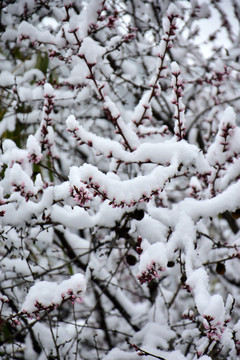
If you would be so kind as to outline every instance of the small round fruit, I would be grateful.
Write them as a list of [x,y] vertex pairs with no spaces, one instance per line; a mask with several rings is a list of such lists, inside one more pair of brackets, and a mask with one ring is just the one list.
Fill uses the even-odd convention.
[[144,216],[144,210],[140,209],[141,210],[136,209],[131,215],[133,219],[136,219],[138,221],[142,220]]
[[180,279],[182,284],[184,284],[187,280],[187,278],[185,274],[184,273],[181,277],[181,279]]
[[175,263],[174,261],[169,261],[168,260],[167,267],[171,267],[169,268],[174,267]]
[[217,262],[216,268],[216,272],[221,275],[223,275],[225,273],[226,269],[225,264],[219,262],[218,264]]
[[236,220],[240,218],[240,209],[235,210],[237,211],[231,213],[231,216]]
[[134,266],[136,264],[137,260],[135,256],[130,254],[129,253],[126,257],[126,259],[127,263],[131,266]]

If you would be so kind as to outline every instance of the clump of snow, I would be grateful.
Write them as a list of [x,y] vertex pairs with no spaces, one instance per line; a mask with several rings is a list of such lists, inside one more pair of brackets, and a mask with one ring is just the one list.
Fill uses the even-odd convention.
[[27,142],[28,156],[32,162],[37,163],[42,159],[41,148],[39,143],[36,138],[32,135],[29,135]]
[[92,38],[88,37],[86,37],[83,41],[81,45],[81,47],[79,51],[81,56],[82,55],[83,55],[88,63],[91,64],[95,64],[97,61],[98,57],[102,56],[102,55],[104,52],[104,48],[103,48],[96,43]]
[[79,58],[77,62],[74,65],[70,75],[69,78],[65,79],[66,82],[66,80],[69,82],[74,85],[75,84],[84,84],[88,81],[86,80],[89,75],[89,69],[86,63],[83,59]]
[[175,3],[171,3],[168,8],[167,11],[167,16],[172,16],[170,15],[179,16],[180,14],[180,10],[176,7],[177,6],[173,4]]
[[180,74],[180,70],[179,66],[176,61],[175,61],[171,63],[171,72],[174,74]]
[[207,159],[211,165],[215,165],[216,163],[221,164],[225,164],[226,160],[235,153],[239,153],[240,151],[239,134],[239,130],[236,126],[236,116],[235,112],[232,107],[227,107],[223,114],[219,125],[219,129],[217,134],[215,140],[210,147],[207,154]]
[[139,274],[138,276],[140,283],[148,282],[152,280],[152,279],[156,277],[160,277],[161,272],[165,270],[168,260],[165,246],[163,243],[159,242],[150,245],[145,239],[141,245],[143,252],[140,256],[139,270]]
[[214,323],[218,323],[218,322],[222,323],[224,322],[225,314],[225,310],[223,301],[222,297],[218,294],[216,294],[211,297],[209,302],[204,312],[204,314],[208,315],[212,317],[214,321]]
[[38,41],[50,43],[49,42],[55,43],[55,37],[47,30],[41,31],[31,24],[25,21],[22,21],[18,28],[18,36],[20,40],[22,36],[25,36],[29,38],[33,41],[39,40]]
[[14,186],[19,186],[25,188],[25,191],[28,191],[34,193],[34,187],[33,183],[31,179],[22,168],[18,163],[15,163],[9,172],[9,177],[10,183]]
[[55,282],[44,281],[40,281],[34,284],[30,289],[22,306],[22,311],[31,315],[35,314],[40,310],[47,309],[48,307],[57,306],[61,304],[64,299],[69,299],[72,301],[82,302],[84,296],[86,291],[86,280],[82,274],[78,273],[78,274],[73,275],[70,279],[62,281],[59,285]]
[[66,121],[67,128],[69,131],[73,131],[78,129],[79,124],[76,119],[74,115],[69,115],[69,116]]
[[188,278],[187,282],[193,291],[194,294],[197,307],[200,314],[203,314],[209,303],[210,297],[210,295],[208,291],[208,283],[209,281],[208,276],[205,270],[201,268],[199,268],[192,272],[192,273]]
[[14,84],[14,75],[9,72],[5,70],[6,71],[2,71],[0,75],[0,86],[4,87],[11,86]]
[[49,96],[53,96],[54,94],[54,90],[51,84],[47,83],[44,85],[44,94],[48,95]]

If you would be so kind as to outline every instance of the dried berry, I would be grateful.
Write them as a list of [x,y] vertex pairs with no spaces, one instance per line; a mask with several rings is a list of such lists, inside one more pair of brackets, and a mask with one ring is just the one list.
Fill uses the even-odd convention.
[[136,219],[138,221],[142,220],[144,216],[144,210],[140,210],[136,209],[131,215],[133,219]]
[[217,262],[216,268],[216,272],[221,275],[223,275],[225,273],[226,269],[225,264],[219,262],[218,264]]
[[237,211],[231,213],[231,216],[236,220],[240,218],[240,209],[235,210]]
[[185,274],[182,275],[180,280],[183,285],[186,281],[187,279],[187,278]]
[[134,266],[136,264],[137,260],[135,256],[130,254],[129,253],[126,257],[126,259],[127,263],[131,266]]

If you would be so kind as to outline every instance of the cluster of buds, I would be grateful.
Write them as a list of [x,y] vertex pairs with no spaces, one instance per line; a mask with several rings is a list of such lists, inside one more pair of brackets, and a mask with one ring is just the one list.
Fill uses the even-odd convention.
[[103,109],[108,120],[109,120],[114,124],[112,125],[117,125],[117,120],[119,119],[120,115],[119,113],[117,116],[113,116],[110,110],[106,105]]
[[218,71],[214,72],[214,73],[211,80],[212,85],[216,86],[217,88],[217,96],[221,94],[221,92],[220,87],[226,78],[228,75],[229,77],[230,72],[226,65],[225,65],[223,70],[222,71]]
[[201,196],[201,192],[202,188],[201,184],[197,178],[198,177],[192,177],[189,184],[189,196],[195,198],[195,199],[199,199]]
[[[88,35],[95,33],[98,29],[102,29],[102,28],[107,27],[111,29],[115,28],[116,24],[116,22],[118,19],[118,13],[117,9],[115,9],[112,15],[107,16],[106,14],[108,10],[107,6],[105,4],[106,0],[103,0],[101,4],[101,8],[97,10],[97,14],[98,14],[96,23],[90,23],[88,27]],[[101,28],[99,28],[98,22],[104,22],[106,23],[102,25]]]
[[141,197],[137,200],[132,200],[129,202],[127,202],[123,200],[117,203],[114,197],[109,203],[109,205],[112,205],[114,209],[115,208],[117,207],[124,208],[125,206],[130,207],[137,205],[139,203],[147,203],[154,197],[152,196],[158,195],[158,190],[153,190],[150,195],[148,195],[145,193],[143,193]]
[[222,334],[224,331],[225,330],[220,321],[215,324],[214,319],[215,318],[209,315],[203,315],[204,321],[203,320],[203,325],[206,330],[206,334],[209,340],[219,341],[221,338]]
[[222,151],[225,152],[229,150],[230,149],[230,145],[228,137],[232,136],[234,131],[234,129],[236,126],[230,123],[228,123],[222,127],[221,130],[220,135],[222,139],[220,143],[223,147]]
[[203,78],[201,78],[194,80],[194,83],[201,85],[205,83],[215,86],[220,86],[223,82],[227,75],[228,76],[230,74],[229,70],[225,65],[223,71],[218,71],[214,72],[211,76],[206,76]]
[[4,324],[9,324],[13,327],[15,327],[19,325],[20,325],[20,321],[17,318],[18,315],[21,315],[21,312],[20,314],[10,315],[9,317],[5,318],[0,318],[0,328],[1,330],[1,326],[6,325]]
[[48,126],[52,125],[52,117],[51,119],[49,115],[50,115],[54,108],[54,104],[55,104],[53,100],[55,96],[56,95],[53,95],[45,94],[44,97],[46,99],[44,103],[44,112],[46,115],[46,117],[44,117],[45,123],[46,121],[46,126]]
[[165,35],[161,39],[167,43],[167,47],[168,49],[172,48],[172,41],[176,34],[176,30],[178,29],[176,25],[176,19],[179,18],[179,14],[177,14],[173,12],[172,12],[168,14],[167,13],[167,17],[169,21],[169,28],[165,31]]
[[23,182],[19,185],[18,185],[14,183],[10,184],[14,187],[13,190],[15,192],[19,192],[21,196],[25,197],[26,202],[28,202],[30,198],[32,198],[34,195],[35,194],[31,191],[30,190],[26,192],[25,189],[25,183]]
[[88,201],[90,201],[92,198],[86,188],[83,187],[77,188],[74,184],[73,187],[70,188],[70,194],[74,199],[74,200],[79,206],[84,207]]
[[185,107],[182,101],[183,93],[183,88],[184,88],[182,79],[180,74],[180,70],[177,64],[173,62],[172,67],[172,78],[173,98],[172,103],[174,104],[175,108],[175,112],[174,116],[175,122],[175,126],[174,130],[178,140],[179,141],[183,139],[185,135],[184,130],[185,132],[185,117],[184,115]]
[[[101,189],[101,185],[97,182],[94,182],[92,177],[89,177],[88,181],[81,181],[86,186],[79,189],[74,185],[70,189],[70,193],[74,200],[82,206],[87,202],[92,199],[87,189],[93,190],[93,197],[99,197],[102,202],[109,200],[109,205],[112,205],[113,208],[117,208],[132,207],[140,203],[148,203],[154,196],[159,194],[159,190],[154,190],[148,195],[147,193],[143,193],[141,197],[137,200],[133,200],[133,199],[129,201],[123,200],[116,201],[116,198],[113,198],[110,200],[106,189]],[[92,144],[87,144],[90,146]]]
[[135,33],[129,33],[125,35],[124,34],[123,41],[128,43],[129,42],[135,39],[136,35]]
[[194,185],[190,185],[191,191],[190,189],[190,193],[189,195],[194,198],[197,199],[199,199],[199,196],[201,192],[200,193],[200,189],[196,188],[198,187]]
[[20,325],[20,321],[17,319],[15,318],[11,320],[11,324],[13,328],[14,327],[18,325]]
[[202,172],[204,173],[197,172],[196,175],[197,179],[202,183],[200,184],[206,188],[208,187],[209,183],[209,178],[212,174],[212,172],[210,171],[208,172]]
[[51,119],[50,115],[52,112],[54,107],[54,103],[53,99],[56,95],[45,94],[44,97],[45,97],[44,108],[44,114],[43,119],[41,125],[41,141],[40,139],[41,147],[41,152],[48,150],[48,155],[52,157],[52,153],[51,148],[53,145],[49,138],[49,128],[52,124],[52,117]]
[[162,267],[158,265],[153,261],[150,265],[147,266],[147,270],[143,271],[142,271],[141,275],[138,275],[138,279],[141,285],[142,284],[147,282],[151,282],[153,279],[157,278],[161,277],[160,276],[159,272],[165,271],[165,268]]
[[188,310],[188,311],[183,313],[182,316],[182,318],[187,320],[194,321],[195,321],[196,316],[194,312],[192,310]]
[[37,155],[36,153],[32,152],[32,153],[27,156],[27,157],[29,160],[31,162],[35,164],[38,164],[41,160],[43,156],[42,157],[42,153],[41,155]]
[[[27,316],[30,320],[34,317],[38,320],[40,320],[40,313],[43,312],[50,312],[56,309],[64,303],[70,300],[72,304],[75,304],[75,302],[79,303],[83,302],[82,298],[75,295],[74,294],[72,289],[68,289],[66,293],[61,295],[62,300],[60,303],[56,303],[52,302],[52,303],[48,305],[44,305],[36,299],[34,305],[34,306],[36,310],[32,311],[31,313],[23,309],[22,311],[16,314],[10,316],[4,320],[2,321],[5,323],[10,322],[12,327],[15,327],[20,324],[18,317],[25,316]],[[0,296],[0,300],[2,303],[2,305],[9,302],[9,299],[5,296],[1,295],[3,296]]]
[[235,251],[232,255],[232,258],[235,258],[240,259],[240,251],[238,247],[237,246],[236,244],[234,247],[236,252]]
[[150,353],[147,351],[139,347],[139,346],[134,343],[129,342],[129,341],[126,337],[126,341],[128,344],[130,346],[136,351],[138,356],[150,356],[156,358],[160,360],[164,360],[166,359],[160,356],[152,355],[154,354]]
[[9,302],[9,300],[7,296],[5,295],[1,295],[0,298],[1,303],[2,301],[2,305]]
[[17,314],[11,315],[5,318],[1,315],[4,304],[9,303],[9,300],[7,296],[5,295],[0,295],[0,300],[1,304],[0,309],[0,333],[1,331],[1,327],[5,324],[9,322],[10,324],[11,322],[11,326],[14,327],[20,324],[20,321],[16,318]]
[[140,236],[139,235],[137,239],[137,243],[136,252],[140,255],[141,255],[143,251],[142,247],[141,249],[142,237]]
[[203,78],[196,79],[194,82],[200,85],[204,84],[205,83],[214,87],[215,89],[216,87],[216,93],[212,97],[216,105],[218,105],[220,102],[219,96],[220,96],[222,92],[220,88],[227,76],[229,76],[230,72],[226,65],[223,69],[222,71],[216,71],[210,76],[206,76]]
[[[72,289],[68,289],[65,295],[63,292],[61,295],[61,302],[58,303],[52,302],[48,305],[44,305],[36,299],[34,306],[37,309],[30,313],[24,309],[22,310],[21,315],[26,315],[27,317],[31,319],[34,317],[39,320],[41,316],[39,316],[41,312],[50,312],[57,309],[58,308],[66,302],[69,301],[73,304],[75,304],[75,302],[79,303],[83,302],[82,298],[75,295],[74,294]],[[78,292],[81,293],[81,291]]]
[[164,137],[164,136],[169,134],[169,130],[168,126],[164,125],[161,129],[157,130],[153,130],[142,133],[139,131],[136,133],[139,138],[143,138],[144,139],[146,137],[154,135],[159,135],[163,137]]
[[22,314],[27,316],[30,320],[31,319],[35,316],[38,321],[40,319],[40,315],[39,317],[40,312],[45,311],[49,312],[58,308],[59,305],[54,303],[50,303],[52,304],[48,305],[49,306],[41,304],[37,299],[34,305],[34,307],[37,309],[30,313],[23,309],[22,312]]
[[144,351],[135,344],[134,343],[130,343],[130,344],[135,350],[136,351],[138,356],[142,356],[147,355],[145,351]]
[[[108,9],[106,5],[105,4],[106,0],[103,0],[100,5],[102,6],[97,10],[97,18],[95,23],[90,23],[88,26],[88,35],[94,34],[99,29],[99,25],[98,22],[105,22],[105,23],[100,29],[107,27],[111,29],[115,27],[115,24],[118,19],[118,11],[115,9],[112,15],[111,15],[107,17],[106,14]],[[64,22],[68,22],[70,21],[71,13],[68,11],[74,6],[72,5],[74,4],[70,3],[65,5],[66,16],[63,20]]]
[[116,22],[117,21],[119,17],[118,16],[118,12],[115,8],[114,14],[108,17],[108,21],[106,26],[111,29],[114,28],[115,28]]
[[70,296],[66,298],[65,294],[63,294],[61,295],[63,300],[63,301],[70,300],[72,304],[75,304],[75,302],[80,303],[84,302],[83,301],[82,298],[80,298],[76,296],[73,294],[73,290],[72,289],[68,289],[67,294]]

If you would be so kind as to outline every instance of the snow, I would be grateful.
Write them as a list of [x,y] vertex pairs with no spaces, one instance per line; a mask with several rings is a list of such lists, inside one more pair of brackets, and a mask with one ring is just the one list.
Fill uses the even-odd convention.
[[233,212],[239,207],[240,199],[239,193],[240,189],[240,183],[238,182],[228,187],[225,191],[211,199],[196,200],[191,198],[187,198],[178,204],[174,205],[170,215],[169,209],[165,209],[163,208],[159,209],[153,208],[149,204],[149,212],[152,217],[159,220],[168,217],[168,219],[172,219],[169,223],[174,223],[177,218],[177,214],[181,213],[182,211],[189,216],[195,221],[200,218],[204,218],[211,217],[217,214],[220,214],[227,210]]
[[71,131],[73,131],[77,129],[78,129],[79,124],[76,119],[74,115],[69,115],[69,116],[66,121],[67,129]]
[[99,185],[102,192],[106,192],[109,200],[116,202],[117,205],[123,202],[130,206],[132,201],[138,201],[145,196],[150,197],[153,190],[156,191],[162,187],[169,177],[172,177],[177,171],[177,162],[172,160],[172,164],[166,168],[160,166],[155,168],[150,174],[143,176],[139,176],[131,180],[121,181],[110,179],[95,167],[89,164],[84,164],[81,168],[71,167],[69,177],[71,185],[81,186],[81,181],[88,181],[91,179],[92,186]]
[[17,38],[17,34],[16,30],[11,29],[7,29],[3,34],[2,37],[2,41],[13,41]]
[[175,335],[173,331],[166,325],[168,324],[160,324],[156,322],[149,321],[149,323],[142,328],[134,337],[134,341],[137,343],[142,342],[143,344],[144,349],[146,349],[150,343],[153,347],[157,348],[161,348],[163,350],[167,350],[168,348],[168,343],[173,339]]
[[39,143],[36,138],[32,135],[30,135],[27,140],[27,147],[29,155],[27,156],[31,157],[31,155],[34,155],[35,159],[36,157],[35,163],[36,161],[38,162],[40,161],[43,155],[41,153],[41,148]]
[[100,0],[90,0],[85,6],[84,8],[79,15],[73,14],[72,15],[69,22],[69,26],[70,30],[75,29],[77,28],[80,39],[86,38],[88,30],[90,24],[94,24],[96,22],[97,16],[97,12],[102,6],[101,7],[102,1]]
[[180,11],[175,4],[171,3],[168,8],[167,10],[167,14],[168,16],[171,15],[178,16],[180,15]]
[[104,101],[104,108],[110,111],[112,118],[113,116],[113,121],[115,121],[117,125],[121,130],[128,143],[131,147],[132,149],[136,149],[139,143],[138,137],[131,127],[127,126],[127,125],[121,115],[115,103],[111,100],[109,96],[105,96]]
[[[135,162],[139,162],[143,161],[164,164],[172,162],[174,158],[177,158],[179,162],[187,166],[191,164],[194,164],[200,172],[210,172],[210,167],[208,163],[195,145],[189,144],[185,141],[178,142],[166,141],[163,143],[147,143],[139,144],[135,151],[131,152],[125,151],[119,142],[101,137],[88,131],[78,123],[74,115],[70,115],[66,121],[68,130],[74,132],[80,140],[86,143],[90,141],[92,146],[96,151],[97,153],[101,153],[107,156],[110,154],[115,158],[127,163]],[[114,113],[117,117],[118,112]],[[135,146],[139,143],[134,142]]]
[[118,360],[138,360],[139,358],[139,357],[136,353],[132,352],[129,352],[125,351],[115,348],[114,348],[102,359],[105,360],[113,360],[111,359]]
[[214,322],[216,325],[219,321],[222,325],[225,319],[225,310],[223,301],[222,297],[218,294],[216,294],[212,296],[204,312],[204,315],[209,315],[214,318]]
[[47,30],[39,31],[36,27],[29,23],[25,21],[22,21],[18,28],[18,37],[20,37],[23,35],[29,37],[33,42],[37,40],[42,42],[53,43],[55,42],[55,37],[48,31]]
[[[147,90],[143,95],[137,106],[135,107],[133,117],[133,122],[138,124],[139,122],[142,118],[143,114],[145,114],[145,116],[151,117],[151,109],[149,105],[151,94],[152,91],[151,90]],[[146,109],[147,107],[147,111]]]
[[17,185],[18,186],[23,186],[26,190],[31,192],[34,193],[34,186],[32,181],[26,173],[21,167],[19,164],[15,163],[12,167],[9,172],[9,178],[10,182],[13,186]]
[[72,293],[74,299],[82,301],[86,290],[86,282],[84,276],[81,274],[75,274],[69,279],[65,280],[60,283],[45,281],[40,281],[35,283],[30,289],[22,305],[22,311],[32,315],[37,312],[38,307],[36,306],[36,302],[47,308],[52,305],[61,305],[63,299],[68,299]]
[[97,61],[98,57],[102,56],[104,52],[104,48],[99,46],[94,40],[89,37],[85,37],[80,47],[79,54],[84,56],[89,64],[95,64]]
[[[240,145],[237,43],[232,41],[232,50],[217,49],[210,62],[202,56],[194,40],[200,17],[208,17],[211,10],[217,11],[217,6],[194,0],[184,4],[171,2],[166,13],[162,14],[166,4],[162,4],[156,18],[154,11],[157,2],[136,1],[133,18],[130,2],[75,1],[55,2],[51,0],[47,6],[30,1],[18,0],[13,4],[7,4],[3,10],[3,20],[0,85],[3,104],[0,127],[2,142],[0,153],[1,176],[0,183],[0,256],[2,293],[0,297],[1,319],[14,326],[20,334],[19,346],[27,358],[42,360],[51,356],[60,358],[139,359],[138,346],[154,356],[170,360],[209,359],[215,344],[221,358],[236,359],[239,348],[240,328],[238,304],[239,224],[237,217],[240,207]],[[5,354],[14,358],[15,340],[3,337]],[[25,313],[32,332],[31,337],[23,335],[21,311]],[[47,68],[41,72],[38,57],[42,53],[50,55]],[[233,34],[224,21],[222,27],[230,39]],[[33,335],[40,352],[36,355],[32,341]],[[182,134],[188,121],[191,133]],[[225,275],[218,271],[218,263],[224,267]],[[37,317],[48,310],[50,317]],[[209,38],[213,51],[217,42]],[[51,311],[64,304],[63,311]],[[86,300],[73,308],[70,302],[81,302]],[[118,18],[111,28],[108,21]],[[125,343],[125,336],[135,347]]]
[[140,257],[139,269],[139,273],[140,273],[146,270],[153,262],[156,263],[156,266],[164,269],[166,266],[168,261],[166,251],[166,249],[163,243],[159,242],[156,243],[145,247],[145,242],[144,240],[141,246],[143,248],[143,252]]
[[65,226],[74,227],[72,228],[80,229],[84,229],[84,228],[89,226],[90,227],[94,225],[94,221],[93,220],[86,211],[82,208],[76,207],[72,208],[71,206],[66,205],[63,207],[57,206],[59,205],[54,205],[52,208],[51,213],[51,217],[53,221],[59,222]]
[[169,32],[170,28],[170,20],[168,18],[164,18],[163,21],[163,28],[165,33]]
[[50,96],[54,96],[54,90],[51,84],[47,83],[45,83],[44,88],[44,94]]
[[179,74],[180,73],[180,69],[179,66],[176,61],[175,61],[171,63],[171,72],[174,74]]
[[88,82],[87,81],[86,79],[89,74],[89,70],[86,63],[83,59],[78,59],[77,63],[74,66],[69,77],[67,79],[68,82],[74,85],[76,84],[80,84]]
[[14,75],[9,72],[5,70],[1,72],[0,77],[0,86],[4,87],[11,86],[14,84]]
[[[39,274],[42,270],[40,266],[35,266],[33,265],[29,266],[28,262],[24,259],[17,258],[13,259],[9,259],[5,258],[1,262],[2,267],[6,269],[10,272],[11,272],[13,277],[16,272],[22,276],[28,277],[29,281],[33,281],[33,278],[32,273]],[[1,275],[1,280],[3,280],[3,278]],[[16,246],[16,241],[15,244]]]

